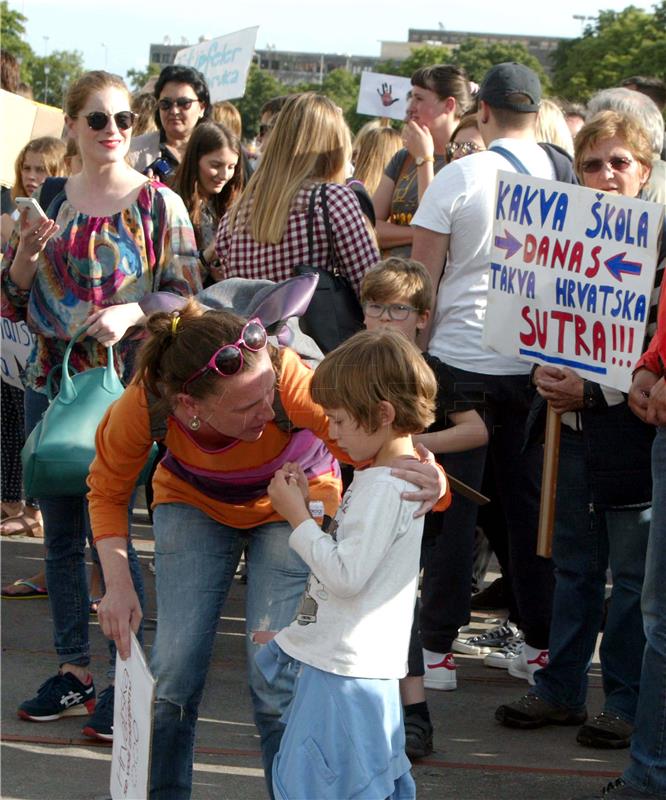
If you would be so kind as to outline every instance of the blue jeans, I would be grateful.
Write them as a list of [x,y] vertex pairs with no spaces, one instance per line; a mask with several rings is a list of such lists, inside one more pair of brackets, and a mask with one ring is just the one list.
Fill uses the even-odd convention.
[[249,683],[256,723],[261,739],[263,764],[270,792],[272,761],[279,748],[284,726],[280,719],[292,697],[293,677],[287,675],[277,684],[268,685],[256,666],[254,657],[258,646],[251,641],[251,633],[257,630],[277,630],[290,624],[293,619],[309,573],[308,567],[287,545],[291,529],[286,522],[269,523],[249,530],[241,530],[220,524],[201,511],[185,504],[164,504],[156,507],[154,514],[155,555],[158,624],[150,666],[157,681],[150,797],[154,800],[176,800],[190,797],[195,733],[199,706],[208,671],[220,615],[238,563],[243,544],[247,542],[248,578],[246,601],[246,646]]
[[630,785],[661,798],[666,798],[666,592],[663,587],[666,574],[666,427],[660,427],[657,432],[652,451],[653,502],[642,601],[643,618],[646,642],[640,679],[640,692],[631,747],[631,762],[623,777]]
[[[54,643],[60,665],[67,663],[86,667],[90,662],[89,633],[90,601],[86,574],[85,557],[86,540],[91,541],[91,531],[87,500],[83,497],[44,497],[38,498],[44,522],[45,566],[49,598],[53,621]],[[48,397],[29,388],[25,392],[25,421],[27,437],[37,423],[48,406]],[[137,556],[131,541],[127,543],[131,575],[140,601],[143,607],[143,581]],[[115,646],[110,642],[112,664],[115,659]]]
[[649,527],[647,510],[631,509],[596,511],[592,505],[590,485],[583,436],[563,427],[560,448],[556,514],[552,556],[555,569],[555,587],[549,645],[549,665],[535,674],[535,693],[551,704],[577,710],[585,708],[587,689],[587,672],[593,653],[603,614],[607,565],[611,567],[613,584],[600,651],[600,656],[606,709],[632,723],[635,716],[644,643],[640,602],[644,574]]

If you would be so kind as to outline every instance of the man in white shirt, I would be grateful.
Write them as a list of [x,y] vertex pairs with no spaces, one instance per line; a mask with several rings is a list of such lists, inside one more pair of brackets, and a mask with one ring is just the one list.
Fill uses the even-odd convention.
[[[482,335],[487,299],[497,170],[522,171],[546,179],[555,178],[554,166],[546,151],[536,143],[535,125],[541,97],[540,81],[534,71],[518,63],[503,63],[489,69],[479,89],[478,126],[488,150],[455,161],[440,171],[428,188],[413,219],[414,233],[413,258],[424,263],[438,288],[435,312],[427,350],[445,363],[464,392],[476,396],[490,434],[489,447],[443,457],[441,462],[454,476],[479,488],[487,454],[490,458],[495,480],[508,532],[509,576],[526,645],[507,651],[506,666],[513,675],[533,681],[533,673],[547,663],[553,582],[551,561],[536,556],[542,454],[540,446],[532,445],[523,450],[524,427],[531,399],[530,364],[482,348]],[[427,684],[436,689],[437,673],[453,643],[451,629],[452,616],[460,625],[469,619],[471,563],[476,511],[465,499],[458,497],[442,521],[447,535],[425,539],[421,627]]]

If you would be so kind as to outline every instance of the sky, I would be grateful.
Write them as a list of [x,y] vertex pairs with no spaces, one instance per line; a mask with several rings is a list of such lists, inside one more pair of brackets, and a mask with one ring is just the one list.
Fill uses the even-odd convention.
[[[438,29],[440,22],[447,30],[573,37],[580,35],[586,22],[573,16],[596,17],[600,8],[619,11],[630,4],[630,0],[519,0],[458,0],[454,2],[427,0],[334,0],[166,0],[114,0],[104,3],[87,0],[9,0],[9,6],[27,16],[27,39],[34,51],[41,55],[54,50],[81,50],[86,69],[104,68],[124,76],[128,69],[143,69],[147,66],[150,42],[162,43],[167,36],[173,44],[184,40],[195,44],[201,35],[212,38],[259,24],[257,48],[274,47],[279,50],[288,50],[380,56],[380,41],[406,41],[409,27]],[[653,3],[634,0],[632,4],[650,11]]]

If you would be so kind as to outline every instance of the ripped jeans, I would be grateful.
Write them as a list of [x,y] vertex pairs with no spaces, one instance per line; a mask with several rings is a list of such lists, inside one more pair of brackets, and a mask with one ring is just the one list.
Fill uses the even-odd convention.
[[[180,800],[191,796],[194,742],[199,705],[206,680],[221,612],[235,572],[243,545],[248,545],[248,578],[246,598],[246,633],[258,630],[278,630],[292,622],[309,573],[308,567],[287,544],[291,529],[286,522],[268,523],[250,530],[240,530],[220,524],[201,511],[185,504],[164,504],[156,507],[154,514],[155,555],[158,626],[151,659],[151,668],[157,682],[151,770],[150,800]],[[284,727],[280,719],[292,695],[292,681],[285,679],[281,684],[269,686],[255,665],[254,656],[258,646],[245,638],[249,682],[255,720],[261,739],[263,764],[270,792],[272,761],[278,750]],[[224,719],[224,709],[218,709],[216,715]],[[217,673],[215,679],[225,679]]]

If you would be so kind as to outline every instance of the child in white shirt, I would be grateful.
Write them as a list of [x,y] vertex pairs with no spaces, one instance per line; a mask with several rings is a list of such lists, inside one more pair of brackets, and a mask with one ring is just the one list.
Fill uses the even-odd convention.
[[296,660],[300,673],[280,749],[273,766],[273,791],[278,800],[376,798],[402,800],[415,797],[415,788],[406,754],[398,680],[406,674],[408,645],[418,578],[422,519],[413,518],[419,504],[401,497],[412,485],[391,475],[390,463],[398,457],[413,457],[412,436],[432,423],[437,386],[434,376],[413,344],[396,331],[361,332],[328,355],[316,370],[311,387],[312,398],[328,413],[330,434],[355,462],[368,462],[366,469],[358,469],[328,532],[324,533],[310,516],[307,505],[307,483],[296,464],[289,464],[276,473],[268,492],[274,507],[294,528],[289,544],[313,570],[297,618],[259,653],[258,662],[269,682]]

